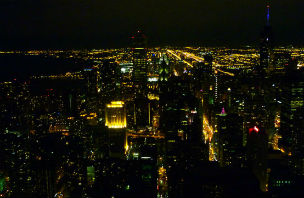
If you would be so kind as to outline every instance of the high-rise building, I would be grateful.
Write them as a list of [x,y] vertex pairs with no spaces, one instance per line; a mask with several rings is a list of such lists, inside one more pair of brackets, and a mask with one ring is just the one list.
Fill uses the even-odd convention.
[[273,70],[272,59],[273,53],[272,49],[273,45],[273,40],[272,29],[270,25],[270,4],[269,0],[267,0],[266,3],[266,12],[267,10],[266,19],[266,24],[261,34],[260,41],[260,65],[259,65],[257,70],[259,74],[264,74]]
[[244,148],[242,144],[243,138],[243,121],[241,117],[236,114],[226,114],[224,108],[223,108],[221,113],[217,115],[217,119],[219,146],[219,152],[218,156],[220,165],[223,167],[245,167],[245,162],[246,160],[245,155]]
[[159,70],[159,79],[160,83],[162,83],[166,81],[168,81],[169,73],[169,67],[164,58],[163,56],[163,60],[162,58]]
[[300,70],[295,70],[287,73],[285,84],[283,88],[281,114],[281,127],[280,132],[282,136],[281,142],[281,146],[291,155],[291,160],[292,168],[296,174],[304,175],[304,154],[303,156],[304,149],[304,138],[304,134],[303,130],[304,124],[304,72]]
[[121,80],[120,76],[121,72],[119,66],[115,61],[114,59],[106,59],[108,60],[104,60],[102,65],[100,69],[101,89],[101,95],[102,93],[104,99],[106,102],[110,102],[111,99],[112,101],[115,97],[119,97],[120,99],[119,92],[121,84]]
[[261,126],[253,126],[248,129],[247,155],[248,165],[251,170],[259,181],[260,185],[260,189],[263,191],[267,191],[267,140],[268,138],[265,129],[260,127]]
[[148,69],[147,60],[146,41],[146,37],[141,31],[137,31],[135,35],[132,37],[133,41],[133,84],[136,96],[138,94],[146,95],[145,94],[147,83],[147,71],[148,73],[147,67]]
[[134,99],[134,106],[133,110],[134,116],[134,124],[135,128],[143,128],[147,126],[149,122],[148,121],[148,101],[147,96],[148,88],[147,84],[148,78],[147,50],[146,51],[147,40],[145,36],[142,31],[137,31],[132,38],[132,49],[133,55],[132,53],[133,69],[132,78],[134,94],[133,93]]
[[95,68],[87,68],[85,69],[84,69],[83,73],[85,77],[87,89],[87,91],[89,95],[93,95],[97,93],[98,91],[100,78],[99,71]]
[[133,108],[134,118],[134,124],[135,128],[139,129],[140,128],[145,128],[149,123],[149,102],[148,98],[143,96],[144,95],[137,95],[135,99],[134,100]]
[[126,129],[127,124],[126,117],[125,103],[122,101],[112,101],[111,103],[106,105],[105,116],[105,124],[108,128],[106,131],[108,135],[109,153],[110,157],[115,158],[124,158],[124,156],[126,149],[127,142]]
[[113,101],[109,104],[107,104],[105,112],[105,117],[106,121],[105,125],[109,127],[107,128],[126,128],[126,112],[123,101]]

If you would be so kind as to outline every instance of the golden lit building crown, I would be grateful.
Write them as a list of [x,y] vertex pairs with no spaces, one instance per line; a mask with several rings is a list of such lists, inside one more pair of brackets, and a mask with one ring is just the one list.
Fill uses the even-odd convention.
[[127,124],[126,123],[126,112],[125,108],[124,103],[123,101],[112,101],[111,103],[106,105],[105,116],[106,121],[105,125],[109,127],[110,128],[126,128]]

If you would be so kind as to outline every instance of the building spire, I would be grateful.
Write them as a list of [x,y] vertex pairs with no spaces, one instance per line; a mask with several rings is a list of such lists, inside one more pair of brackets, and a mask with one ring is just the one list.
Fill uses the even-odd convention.
[[266,4],[267,14],[267,20],[266,25],[269,26],[270,26],[270,0],[266,0]]

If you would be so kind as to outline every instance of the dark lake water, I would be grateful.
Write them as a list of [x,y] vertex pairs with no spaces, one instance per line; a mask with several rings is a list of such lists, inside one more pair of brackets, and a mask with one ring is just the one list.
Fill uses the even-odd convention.
[[53,57],[37,56],[33,56],[18,54],[0,54],[0,82],[5,81],[9,81],[14,79],[21,80],[27,80],[30,76],[34,75],[47,74],[56,74],[68,72],[78,71],[83,69],[87,64],[84,60],[77,59],[57,58]]

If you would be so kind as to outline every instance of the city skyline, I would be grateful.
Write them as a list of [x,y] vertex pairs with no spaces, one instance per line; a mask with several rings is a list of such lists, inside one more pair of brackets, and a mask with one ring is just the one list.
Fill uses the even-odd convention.
[[301,1],[265,0],[213,0],[165,1],[77,0],[29,1],[4,0],[0,7],[0,16],[8,20],[0,22],[0,69],[0,197],[7,198],[217,198],[236,198],[240,197],[259,198],[303,198],[304,191],[304,51],[301,26],[303,21]]

